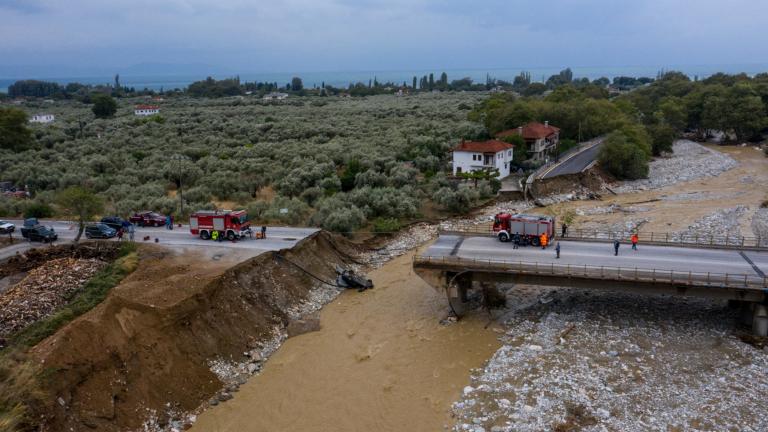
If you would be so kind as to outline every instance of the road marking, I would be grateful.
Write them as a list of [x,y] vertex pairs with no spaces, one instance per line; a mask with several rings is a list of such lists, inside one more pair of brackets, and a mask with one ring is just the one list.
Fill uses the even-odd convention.
[[742,251],[739,251],[739,253],[747,263],[749,263],[757,274],[762,277],[765,278],[766,276],[764,272]]
[[458,252],[459,249],[464,241],[465,237],[460,237],[459,240],[454,246],[450,254],[450,256],[455,256]]

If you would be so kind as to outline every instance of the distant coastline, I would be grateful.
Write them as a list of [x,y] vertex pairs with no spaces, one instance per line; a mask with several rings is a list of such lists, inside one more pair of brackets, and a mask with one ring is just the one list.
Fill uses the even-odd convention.
[[[511,81],[522,71],[530,72],[532,81],[541,82],[566,67],[522,67],[498,69],[452,69],[384,71],[337,71],[315,72],[291,72],[227,74],[217,73],[206,74],[194,73],[134,75],[124,74],[117,70],[124,85],[138,89],[164,90],[183,89],[193,82],[204,79],[209,75],[217,79],[239,76],[242,81],[276,82],[281,85],[288,83],[295,76],[301,77],[306,87],[320,87],[322,83],[338,87],[345,87],[352,83],[361,82],[366,83],[374,78],[381,82],[410,83],[414,76],[420,77],[432,73],[446,72],[451,80],[468,77],[475,82],[485,82],[487,76],[502,80]],[[571,67],[575,78],[585,77],[593,80],[602,77],[612,78],[619,76],[642,77],[655,77],[660,70],[674,70],[682,72],[692,78],[703,78],[719,72],[731,74],[744,73],[751,75],[768,71],[768,62],[759,64],[732,64],[685,66],[635,66],[613,67]],[[7,88],[17,80],[36,79],[64,84],[72,82],[95,85],[112,83],[115,76],[78,76],[66,77],[42,76],[0,77],[0,92],[7,92]]]

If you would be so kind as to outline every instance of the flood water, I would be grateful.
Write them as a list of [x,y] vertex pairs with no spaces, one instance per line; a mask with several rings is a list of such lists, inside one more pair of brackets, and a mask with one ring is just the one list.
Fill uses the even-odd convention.
[[447,327],[438,323],[447,313],[447,300],[414,274],[411,268],[412,253],[395,259],[369,275],[375,283],[375,289],[360,293],[349,289],[322,310],[321,330],[289,339],[267,362],[261,374],[252,378],[235,393],[235,398],[200,415],[192,431],[437,431],[451,425],[450,404],[459,398],[463,387],[468,384],[470,369],[481,367],[499,347],[493,323],[489,327],[487,314],[478,313]]

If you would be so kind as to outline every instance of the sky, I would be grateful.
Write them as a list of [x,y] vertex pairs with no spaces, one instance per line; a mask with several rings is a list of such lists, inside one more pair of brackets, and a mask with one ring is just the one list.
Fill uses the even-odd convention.
[[768,57],[768,1],[760,0],[417,0],[0,0],[0,74],[27,73],[54,76],[117,70],[139,64],[161,64],[184,73],[196,69],[241,72],[488,69],[538,67],[592,67],[739,64],[764,63]]

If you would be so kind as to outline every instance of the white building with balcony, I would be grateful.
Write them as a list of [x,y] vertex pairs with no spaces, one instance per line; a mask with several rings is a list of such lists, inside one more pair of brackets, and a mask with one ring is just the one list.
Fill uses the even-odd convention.
[[462,141],[453,151],[453,175],[475,171],[497,168],[499,172],[498,178],[505,178],[511,174],[513,157],[514,145],[498,140],[489,140],[480,142],[472,141]]
[[159,106],[151,105],[136,105],[134,113],[137,116],[150,116],[159,114],[160,110]]

